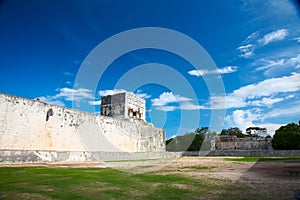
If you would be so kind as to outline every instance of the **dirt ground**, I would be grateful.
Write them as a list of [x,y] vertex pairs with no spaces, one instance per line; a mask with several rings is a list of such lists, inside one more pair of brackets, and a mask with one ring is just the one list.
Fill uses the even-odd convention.
[[206,180],[207,178],[211,178],[221,184],[226,185],[226,189],[222,191],[222,195],[236,197],[240,196],[247,197],[250,199],[295,199],[300,200],[300,162],[292,161],[259,162],[243,162],[227,161],[220,157],[184,157],[177,160],[171,165],[162,169],[162,173],[178,173],[185,174],[192,177]]
[[[215,199],[222,199],[223,194],[225,199],[230,199],[231,194],[234,200],[237,196],[250,197],[246,199],[300,199],[300,161],[285,161],[263,162],[238,162],[225,160],[224,157],[183,157],[178,159],[167,159],[157,160],[159,159],[136,161],[123,161],[105,162],[83,163],[63,163],[41,164],[38,166],[61,167],[98,167],[102,168],[109,167],[124,171],[131,173],[143,173],[148,172],[160,174],[179,174],[197,179],[201,179],[209,184],[219,184],[224,185],[224,191],[216,191],[218,198]],[[36,164],[27,164],[21,166],[36,166]]]
[[[205,182],[212,185],[224,185],[224,191],[216,191],[216,197],[212,197],[211,199],[231,199],[237,199],[241,196],[247,199],[300,199],[300,162],[294,161],[255,162],[244,162],[228,161],[223,157],[183,157],[175,160],[152,160],[140,162],[116,162],[106,163],[109,167],[113,167],[118,169],[136,173],[142,173],[156,170],[155,173],[162,174],[179,174],[203,180]],[[203,199],[209,199],[211,198],[206,197]]]

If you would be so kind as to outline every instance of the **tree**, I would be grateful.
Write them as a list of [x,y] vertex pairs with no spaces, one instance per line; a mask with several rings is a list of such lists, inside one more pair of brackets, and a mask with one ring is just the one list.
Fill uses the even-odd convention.
[[279,150],[300,150],[300,127],[299,125],[294,123],[290,123],[290,124],[283,126],[282,126],[277,130],[276,130],[272,141],[272,145],[274,149]]
[[248,127],[246,130],[246,136],[249,137],[266,137],[267,135],[267,130],[266,128],[256,127]]
[[199,151],[206,137],[211,135],[215,133],[213,132],[211,132],[208,127],[204,127],[200,128],[197,128],[194,132],[185,134],[186,135],[177,136],[166,141],[166,145],[167,151]]
[[236,127],[232,127],[234,128],[224,129],[221,131],[220,135],[224,135],[237,136],[239,138],[245,137],[247,135],[244,135],[240,129]]

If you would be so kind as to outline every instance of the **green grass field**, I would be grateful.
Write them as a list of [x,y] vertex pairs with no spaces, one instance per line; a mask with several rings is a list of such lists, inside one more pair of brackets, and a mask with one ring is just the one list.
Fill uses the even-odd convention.
[[[209,167],[200,165],[198,166],[187,166],[171,171],[157,171],[140,174],[134,174],[109,168],[66,168],[44,167],[0,167],[0,200],[5,199],[37,199],[41,200],[46,199],[118,199],[195,199],[254,199],[248,196],[250,191],[255,195],[252,188],[245,184],[237,184],[233,181],[229,180],[213,178],[208,176],[190,175],[184,173],[204,173],[216,169],[221,166],[215,166]],[[300,157],[279,157],[275,158],[267,157],[244,157],[240,158],[224,158],[228,162],[267,162],[276,160],[285,162],[292,161],[300,162]],[[255,199],[260,199],[258,195]],[[253,184],[256,188],[257,183]]]
[[36,167],[2,167],[0,170],[0,199],[89,199],[176,199],[190,199],[202,193],[209,193],[210,191],[224,189],[218,185],[210,184],[209,181],[203,181],[185,177],[181,175],[158,175],[154,173],[138,174],[131,174],[111,169],[87,168],[58,168]]

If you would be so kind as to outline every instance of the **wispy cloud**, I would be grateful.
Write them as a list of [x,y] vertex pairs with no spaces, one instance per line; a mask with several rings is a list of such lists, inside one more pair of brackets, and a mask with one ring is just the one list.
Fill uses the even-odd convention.
[[275,31],[274,31],[267,34],[261,39],[258,40],[258,42],[264,44],[262,45],[266,45],[272,42],[279,41],[285,39],[285,37],[289,34],[287,29],[280,29]]
[[152,102],[152,106],[156,107],[157,110],[161,110],[166,112],[170,111],[181,110],[198,110],[202,108],[202,106],[195,104],[191,103],[192,99],[178,95],[176,95],[171,92],[163,92],[159,97],[151,100]]
[[79,102],[84,99],[93,99],[92,90],[83,88],[76,89],[70,88],[68,88],[64,87],[66,88],[61,88],[57,89],[58,92],[60,92],[53,97],[54,99],[58,99],[61,98],[67,101],[74,101]]
[[179,95],[175,95],[171,92],[162,92],[164,93],[160,94],[159,98],[156,98],[151,100],[152,102],[152,106],[165,106],[170,103],[180,102],[183,101],[187,101],[191,100],[191,99],[184,97],[183,97]]
[[53,104],[63,106],[65,106],[64,101],[73,101],[78,103],[79,102],[86,99],[89,100],[93,99],[92,90],[87,89],[83,88],[75,89],[64,87],[66,88],[59,88],[56,90],[57,94],[53,96],[45,96],[39,97],[42,101]]
[[[126,90],[122,89],[114,89],[112,90],[101,90],[97,93],[101,96],[113,95],[116,94],[126,92]],[[144,99],[147,99],[151,97],[152,96],[146,93],[143,93],[142,90],[137,90],[136,93],[133,93],[137,96]]]
[[89,105],[101,105],[101,100],[97,100],[95,101],[88,101]]
[[232,73],[236,71],[237,71],[238,67],[236,66],[227,66],[223,68],[220,68],[213,70],[199,69],[201,70],[194,70],[188,71],[188,74],[195,76],[203,76],[209,74],[225,74]]
[[283,59],[274,60],[260,59],[259,62],[262,63],[262,66],[259,67],[254,70],[259,71],[263,70],[268,69],[275,66],[281,66],[285,64],[285,60]]
[[260,31],[256,31],[252,33],[248,36],[247,37],[243,42],[243,44],[247,44],[251,43],[257,39],[260,33],[258,32]]
[[141,98],[146,99],[148,99],[152,96],[148,94],[143,92],[142,90],[138,89],[135,94],[136,95]]
[[36,98],[39,99],[41,101],[51,104],[61,106],[65,106],[65,103],[64,105],[63,101],[55,99],[54,99],[50,96],[43,96]]
[[189,102],[184,102],[180,105],[180,109],[183,110],[198,110],[203,108],[203,106],[196,104],[194,104],[188,101]]
[[271,106],[274,104],[284,100],[276,95],[281,95],[289,97],[293,97],[288,95],[289,93],[296,92],[300,90],[300,73],[293,73],[292,75],[275,78],[267,79],[258,83],[245,86],[240,88],[225,96],[212,96],[210,99],[210,105],[205,108],[212,109],[222,109],[237,108],[241,108],[249,106]]
[[278,109],[277,107],[268,111],[266,111],[263,109],[259,109],[255,108],[247,109],[244,110],[238,109],[234,111],[230,114],[226,116],[225,121],[226,126],[231,127],[237,126],[243,130],[244,130],[248,127],[253,126],[258,126],[267,128],[269,134],[274,134],[275,130],[276,130],[281,126],[286,125],[284,124],[277,124],[264,122],[268,119],[276,118],[289,117],[298,117],[299,115],[300,106],[300,102],[298,99],[298,101],[288,104],[281,105]]
[[289,34],[288,29],[278,29],[278,30],[265,34],[262,38],[258,38],[259,34],[259,32],[257,31],[249,35],[242,43],[243,44],[236,49],[240,52],[240,53],[239,57],[248,58],[252,57],[254,54],[255,50],[262,47],[274,42],[280,41],[285,39]]
[[272,109],[272,110],[264,114],[263,117],[264,119],[275,118],[284,116],[288,117],[293,116],[299,116],[300,105],[300,101],[299,100],[297,101],[292,103],[286,106],[279,108]]
[[236,110],[231,114],[226,116],[225,121],[226,126],[231,127],[238,127],[242,130],[245,131],[246,128],[255,126],[264,127],[267,129],[268,133],[268,134],[273,135],[275,131],[276,130],[281,126],[285,124],[281,124],[267,123],[262,122],[262,118],[265,114],[257,112],[255,109],[249,109],[247,110]]
[[254,62],[254,65],[259,66],[254,70],[257,71],[266,70],[264,75],[268,75],[268,74],[270,70],[278,68],[278,69],[283,70],[283,67],[285,70],[289,70],[289,69],[293,71],[296,69],[300,68],[300,54],[297,55],[292,57],[287,57],[275,59],[259,59]]
[[97,93],[101,96],[113,95],[116,94],[126,92],[124,89],[115,89],[111,90],[101,90]]
[[292,40],[295,40],[300,43],[300,37],[297,37]]
[[168,112],[173,111],[178,109],[178,107],[176,106],[159,106],[155,108],[158,110],[162,110],[160,111]]
[[241,54],[240,53],[240,57],[248,58],[253,56],[254,54],[255,46],[252,44],[246,44],[248,45],[238,47],[237,50],[239,50]]

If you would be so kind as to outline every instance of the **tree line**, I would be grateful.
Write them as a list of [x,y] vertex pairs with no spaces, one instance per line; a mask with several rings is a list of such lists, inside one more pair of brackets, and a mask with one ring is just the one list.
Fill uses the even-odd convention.
[[[245,134],[237,127],[233,127],[226,129],[224,129],[218,134],[216,132],[212,131],[207,127],[201,127],[203,128],[198,128],[193,132],[171,138],[166,141],[167,151],[198,151],[202,148],[209,151],[210,139],[216,135],[224,135],[235,136],[239,138],[249,137],[262,138],[271,138],[271,136],[267,134],[267,129],[263,127],[247,127]],[[273,149],[278,150],[300,150],[300,120],[299,124],[291,123],[281,127],[277,130],[276,130],[274,135],[272,139],[272,145]]]

